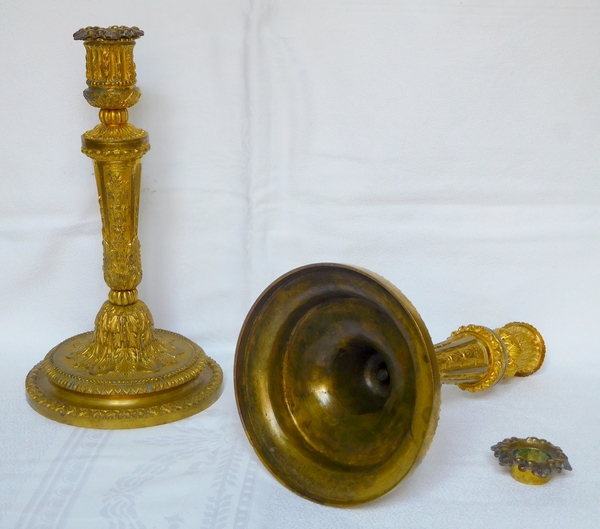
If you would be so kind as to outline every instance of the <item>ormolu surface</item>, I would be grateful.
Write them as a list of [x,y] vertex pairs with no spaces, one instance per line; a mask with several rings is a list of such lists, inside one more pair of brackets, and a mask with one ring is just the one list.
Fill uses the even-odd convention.
[[235,388],[239,412],[250,440],[262,461],[286,486],[311,500],[328,504],[352,504],[371,500],[389,491],[418,463],[428,448],[438,420],[440,397],[440,384],[432,341],[415,308],[395,287],[375,275],[347,266],[323,264],[300,268],[280,278],[263,293],[252,308],[243,326],[238,343],[235,364]]
[[172,422],[198,413],[216,401],[220,394],[222,371],[196,344],[184,337],[167,331],[155,330],[157,337],[170,343],[178,360],[156,371],[125,376],[112,372],[104,376],[92,375],[88,371],[75,368],[74,354],[93,342],[93,333],[87,333],[70,338],[50,351],[44,360],[35,366],[28,375],[26,382],[29,404],[41,414],[56,421],[82,427],[113,429],[135,428]]
[[133,50],[136,39],[144,34],[139,28],[114,27],[108,28],[84,28],[73,36],[85,42],[87,87],[83,95],[91,105],[99,108],[100,125],[82,135],[82,152],[93,160],[102,221],[104,277],[110,291],[96,318],[94,331],[71,338],[54,348],[27,376],[26,387],[32,407],[45,416],[63,423],[92,428],[129,428],[149,426],[174,421],[202,411],[219,397],[222,375],[219,366],[205,355],[201,348],[188,339],[168,331],[156,330],[149,308],[138,298],[137,288],[142,278],[140,243],[137,237],[142,157],[149,149],[148,134],[128,123],[128,108],[137,102],[141,94],[137,86]]
[[540,333],[530,324],[519,322],[513,322],[495,330],[475,325],[464,326],[453,332],[449,339],[435,345],[436,355],[440,372],[442,383],[457,384],[460,389],[476,392],[488,389],[504,379],[516,376],[522,377],[531,375],[541,367],[545,357],[545,343]]
[[334,505],[350,505],[372,500],[386,493],[405,477],[426,453],[438,421],[440,400],[440,380],[470,391],[486,390],[504,378],[531,374],[541,366],[546,351],[542,337],[531,325],[513,322],[497,330],[470,324],[455,331],[448,340],[434,346],[418,313],[398,289],[382,278],[364,270],[338,264],[315,264],[296,269],[283,276],[266,289],[249,312],[239,337],[234,367],[235,389],[239,413],[248,437],[259,457],[276,478],[293,491],[316,502]]

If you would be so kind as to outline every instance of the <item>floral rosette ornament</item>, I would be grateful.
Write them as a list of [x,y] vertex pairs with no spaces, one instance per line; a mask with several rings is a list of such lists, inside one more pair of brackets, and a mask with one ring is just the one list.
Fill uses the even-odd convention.
[[501,466],[511,466],[511,476],[520,482],[531,485],[540,485],[548,482],[553,473],[561,473],[563,469],[571,472],[572,468],[567,457],[561,449],[545,440],[532,437],[524,439],[513,437],[504,440],[491,447]]

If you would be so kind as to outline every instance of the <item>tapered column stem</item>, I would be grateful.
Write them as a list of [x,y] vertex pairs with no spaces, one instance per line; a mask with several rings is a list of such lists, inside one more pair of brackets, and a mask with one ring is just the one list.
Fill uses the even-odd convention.
[[541,368],[545,354],[545,345],[541,334],[532,326],[526,323],[515,323],[493,330],[480,326],[470,325],[459,328],[446,340],[435,346],[441,381],[448,384],[456,384],[462,389],[474,392],[488,389],[504,378],[515,376],[528,376]]
[[83,38],[86,51],[86,75],[88,88],[84,92],[85,99],[93,106],[99,108],[100,125],[82,135],[82,151],[93,160],[101,213],[104,257],[104,278],[111,290],[108,300],[117,305],[128,305],[137,302],[137,287],[142,277],[140,244],[137,236],[141,170],[141,158],[149,150],[148,133],[128,123],[128,109],[139,100],[141,93],[136,86],[136,72],[133,54],[136,39],[144,34],[138,28],[107,28],[104,34],[95,33],[91,39],[85,29],[75,38]]

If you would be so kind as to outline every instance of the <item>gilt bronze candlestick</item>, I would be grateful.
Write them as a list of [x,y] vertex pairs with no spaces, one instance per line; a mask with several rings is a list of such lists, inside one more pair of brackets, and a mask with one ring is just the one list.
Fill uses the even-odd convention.
[[239,336],[234,367],[234,382],[238,409],[245,431],[258,456],[275,477],[295,492],[313,501],[331,505],[352,505],[372,500],[388,492],[404,478],[426,454],[436,429],[441,401],[441,383],[457,384],[466,391],[484,391],[504,378],[530,375],[542,365],[545,352],[544,341],[535,328],[525,323],[511,323],[495,331],[482,326],[470,325],[460,328],[442,343],[434,345],[420,316],[408,299],[391,283],[368,271],[340,264],[324,263],[305,266],[288,272],[273,283],[261,294],[249,312]]
[[169,331],[155,329],[150,309],[138,298],[137,288],[142,278],[140,244],[137,236],[142,156],[149,150],[148,133],[128,123],[128,109],[139,100],[141,93],[137,87],[133,51],[135,40],[144,34],[140,29],[114,26],[109,28],[88,27],[73,34],[76,40],[83,40],[86,50],[87,88],[84,95],[89,104],[99,109],[100,125],[82,135],[82,152],[93,160],[101,213],[104,261],[104,278],[110,288],[108,299],[102,306],[96,318],[94,331],[75,336],[56,346],[28,375],[26,385],[30,404],[36,411],[53,420],[81,427],[113,429],[145,427],[174,421],[197,413],[211,405],[219,397],[222,380],[221,368],[189,339]]

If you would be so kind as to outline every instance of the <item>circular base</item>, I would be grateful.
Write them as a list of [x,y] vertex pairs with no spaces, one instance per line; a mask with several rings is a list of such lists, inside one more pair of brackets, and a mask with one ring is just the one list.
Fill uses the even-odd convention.
[[38,364],[29,373],[26,380],[26,388],[30,405],[41,414],[55,421],[75,426],[104,429],[122,429],[146,427],[172,422],[195,414],[207,408],[217,400],[220,394],[223,376],[218,364],[206,356],[203,350],[192,341],[178,334],[162,330],[155,330],[157,339],[170,345],[172,361],[153,371],[135,371],[128,373],[90,374],[87,369],[78,368],[77,353],[89,345],[93,338],[93,333],[87,333],[70,338],[56,347]]
[[285,486],[310,500],[329,505],[352,505],[375,499],[395,487],[425,455],[437,425],[440,401],[440,381],[433,345],[426,328],[413,306],[395,287],[380,277],[360,269],[337,264],[316,264],[296,269],[281,277],[263,292],[249,312],[240,334],[235,357],[234,377],[237,406],[247,435],[261,461]]

